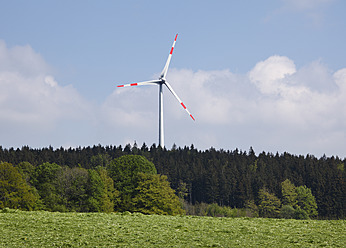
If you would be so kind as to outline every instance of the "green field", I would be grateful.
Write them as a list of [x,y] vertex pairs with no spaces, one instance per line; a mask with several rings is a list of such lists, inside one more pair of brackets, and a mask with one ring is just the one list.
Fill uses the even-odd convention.
[[135,214],[125,213],[121,214],[91,213],[68,213],[36,212],[26,212],[10,210],[6,213],[0,213],[0,247],[345,247],[346,242],[345,233],[345,220],[295,220],[252,218],[221,218],[186,216],[168,216]]

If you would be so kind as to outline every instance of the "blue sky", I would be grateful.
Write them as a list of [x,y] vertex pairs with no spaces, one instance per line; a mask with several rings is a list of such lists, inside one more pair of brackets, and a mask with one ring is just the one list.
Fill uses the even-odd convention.
[[346,69],[345,0],[277,0],[255,1],[18,1],[0,1],[0,144],[4,147],[19,147],[26,145],[33,147],[70,147],[94,145],[124,145],[136,141],[140,147],[144,141],[149,146],[158,142],[158,87],[143,86],[120,90],[116,85],[139,81],[156,79],[163,68],[176,32],[178,37],[167,79],[197,120],[192,121],[168,91],[164,91],[165,147],[192,145],[203,150],[212,147],[232,150],[236,148],[246,150],[252,146],[256,153],[263,152],[323,155],[346,157]]

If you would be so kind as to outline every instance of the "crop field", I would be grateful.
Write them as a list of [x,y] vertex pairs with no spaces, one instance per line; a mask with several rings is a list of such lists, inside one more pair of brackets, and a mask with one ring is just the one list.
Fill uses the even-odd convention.
[[0,247],[345,247],[346,242],[345,233],[345,220],[295,220],[252,218],[221,218],[186,216],[174,216],[146,215],[135,213],[110,214],[102,213],[75,213],[27,212],[10,210],[0,212]]

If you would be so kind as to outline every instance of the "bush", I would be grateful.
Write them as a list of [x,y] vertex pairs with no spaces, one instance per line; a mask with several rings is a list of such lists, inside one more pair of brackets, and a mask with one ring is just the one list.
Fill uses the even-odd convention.
[[197,203],[193,205],[186,202],[183,203],[186,214],[187,215],[203,216],[220,217],[248,217],[249,213],[248,209],[242,209],[232,208],[228,206],[219,206],[219,205],[215,203],[211,204],[203,203]]
[[309,219],[309,216],[307,212],[299,207],[298,206],[294,213],[294,218],[297,219],[303,220],[304,219]]
[[249,217],[259,217],[259,212],[258,207],[255,203],[254,200],[249,200],[245,202],[246,216]]
[[236,208],[232,209],[231,207],[225,206],[219,206],[218,204],[214,203],[207,206],[206,213],[207,216],[216,217],[238,217],[238,213],[239,215],[240,213]]
[[292,206],[288,205],[283,205],[280,211],[280,217],[286,219],[291,219],[295,218],[295,210]]

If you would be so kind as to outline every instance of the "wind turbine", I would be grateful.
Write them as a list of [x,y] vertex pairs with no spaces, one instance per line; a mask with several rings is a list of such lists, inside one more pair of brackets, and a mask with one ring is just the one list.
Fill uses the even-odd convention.
[[166,80],[166,76],[169,66],[174,48],[177,38],[178,34],[176,34],[174,41],[169,54],[165,65],[158,80],[154,80],[139,82],[134,82],[129,84],[121,85],[116,86],[119,87],[126,87],[130,86],[147,85],[159,85],[159,144],[163,149],[164,147],[164,135],[163,116],[163,86],[164,84],[175,97],[181,105],[186,111],[193,120],[195,120],[195,119],[175,92],[171,86]]

